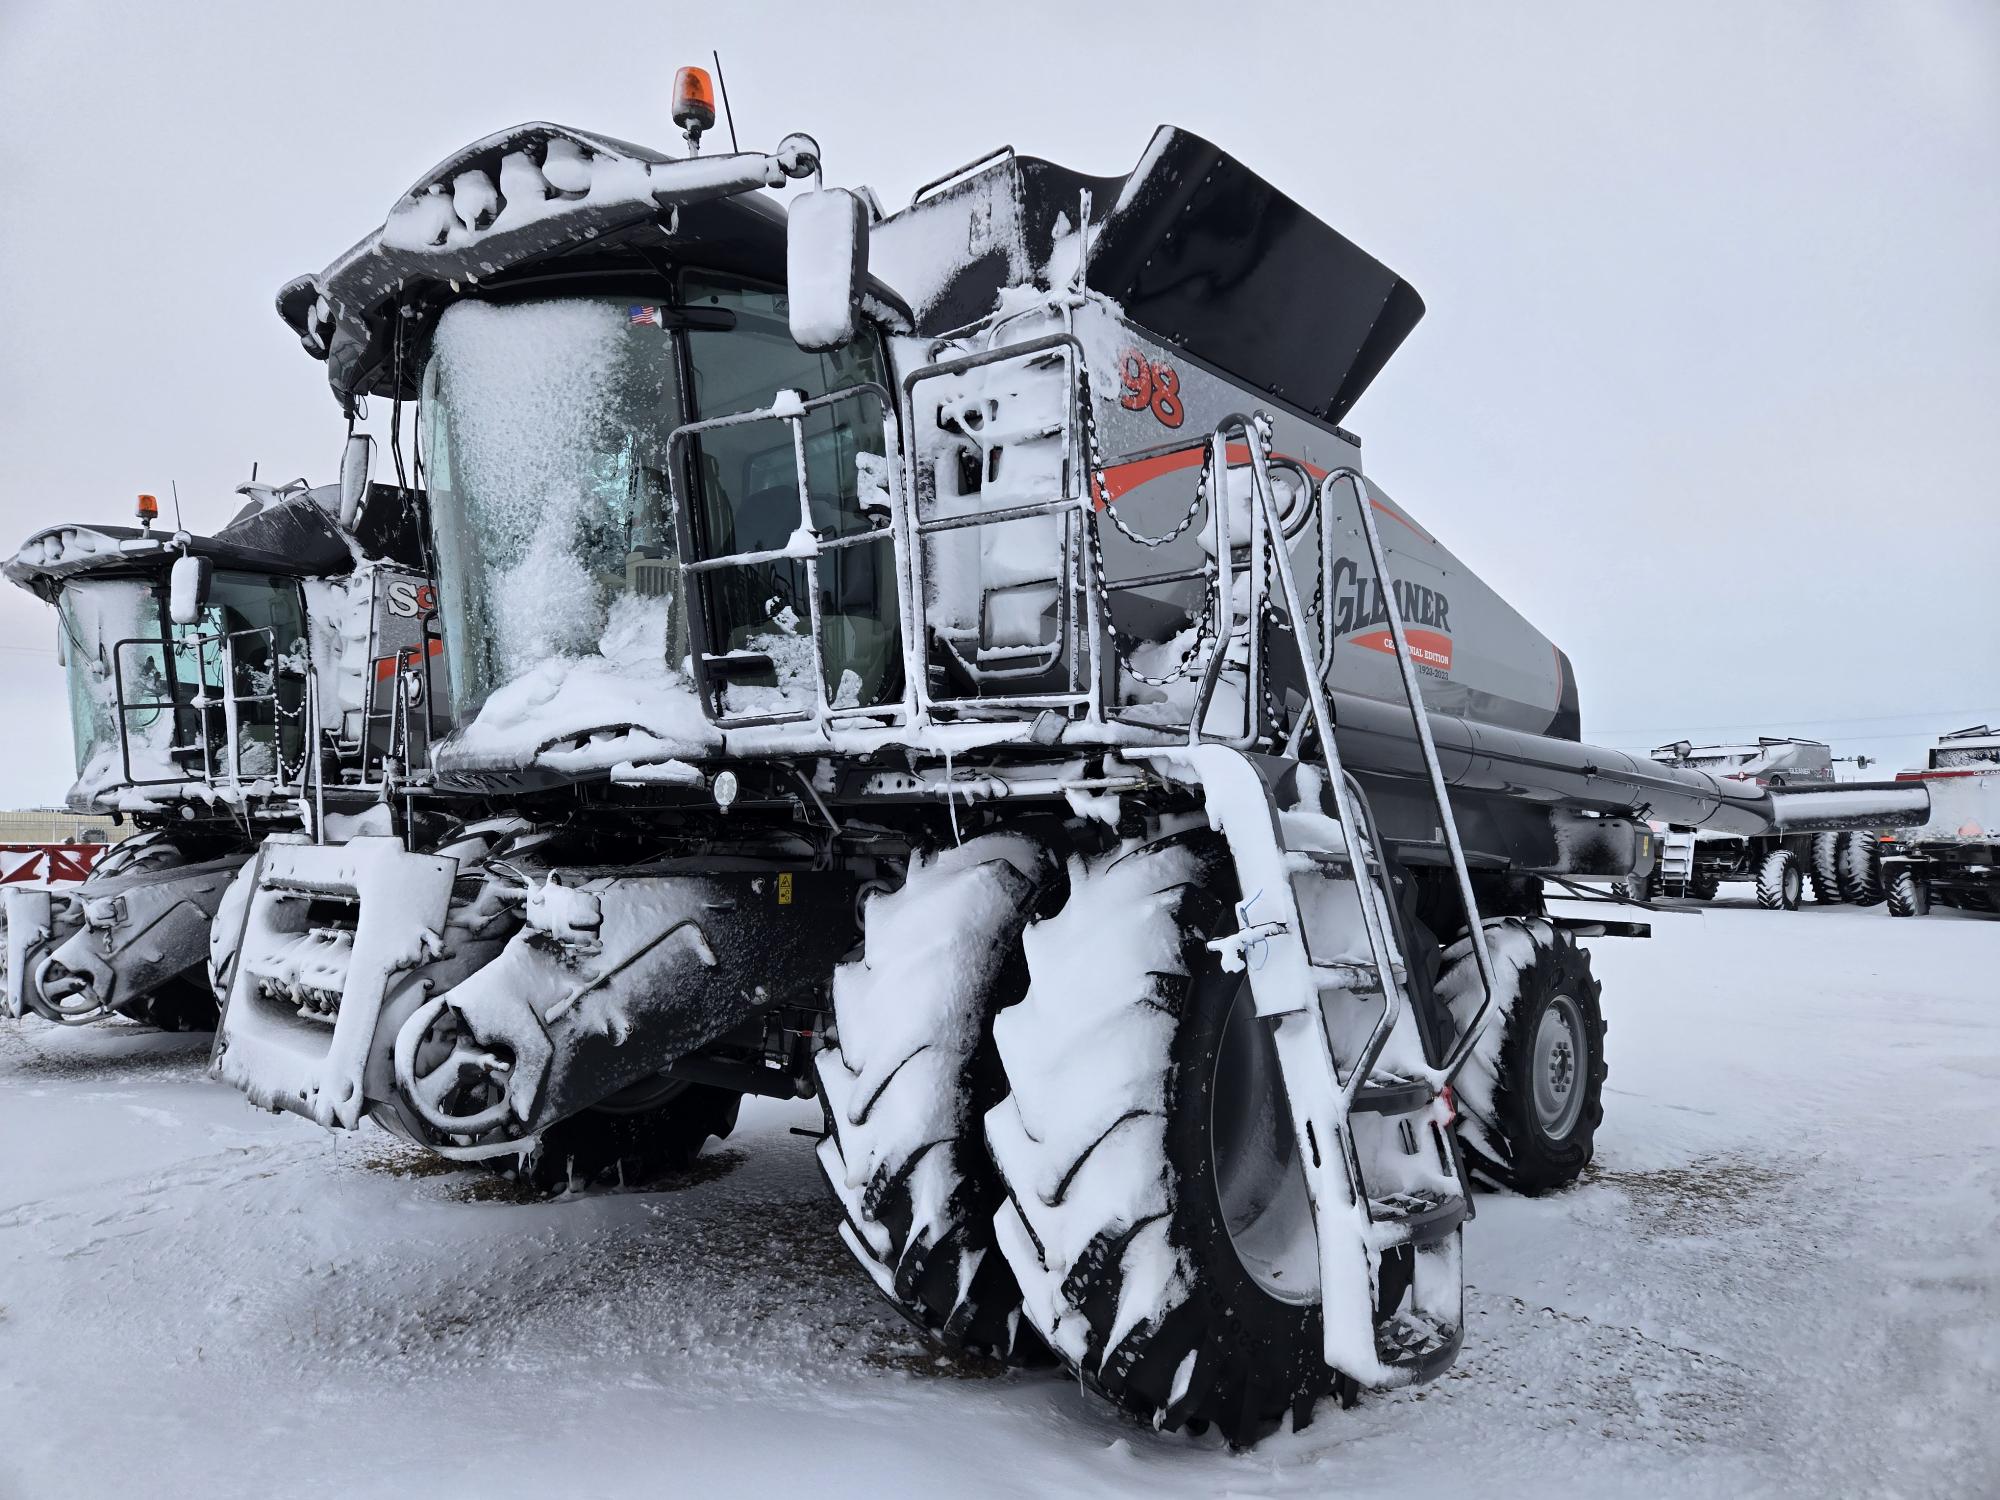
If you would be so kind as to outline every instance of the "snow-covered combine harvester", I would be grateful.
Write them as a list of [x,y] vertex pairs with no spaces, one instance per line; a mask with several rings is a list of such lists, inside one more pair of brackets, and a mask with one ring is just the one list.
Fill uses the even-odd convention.
[[172,1029],[209,1029],[217,1004],[208,969],[213,920],[232,881],[261,838],[376,802],[392,738],[409,723],[429,731],[429,717],[400,711],[395,665],[423,666],[425,575],[414,568],[426,532],[415,496],[355,476],[344,516],[340,490],[245,485],[245,508],[212,537],[154,529],[152,497],[141,497],[142,528],[64,524],[37,532],[4,567],[5,576],[56,607],[79,775],[68,796],[72,808],[130,818],[141,831],[112,847],[79,883],[10,884],[5,891],[6,1011],[75,1024],[117,1013]]
[[1932,810],[1926,823],[1881,836],[1877,846],[1881,889],[1893,916],[1925,915],[1933,904],[1977,912],[2000,913],[2000,730],[1981,725],[1940,736],[1928,753],[1926,767],[1901,773],[1897,780],[1922,783],[1929,789]]
[[[1250,1441],[1326,1397],[1434,1378],[1459,1349],[1467,1166],[1532,1193],[1571,1182],[1590,1157],[1604,1071],[1598,989],[1571,925],[1543,911],[1541,878],[1644,876],[1651,815],[1752,834],[1811,826],[1821,793],[1729,781],[1580,744],[1569,661],[1360,471],[1359,441],[1338,425],[1422,314],[1408,284],[1214,146],[1165,127],[1126,177],[1090,177],[1006,150],[939,181],[891,216],[868,194],[821,188],[818,146],[792,135],[773,152],[677,157],[566,127],[530,123],[456,151],[396,201],[384,225],[278,301],[347,409],[364,396],[417,408],[454,720],[411,818],[421,837],[265,848],[217,1041],[217,1069],[258,1101],[350,1129],[368,1116],[455,1159],[519,1160],[547,1180],[654,1169],[729,1131],[742,1093],[821,1098],[824,1162],[851,1250],[893,1304],[948,1343],[1011,1358],[1050,1348],[1092,1388],[1147,1421]],[[1845,806],[1856,821],[1922,817],[1917,786]],[[693,144],[711,119],[697,79],[676,111]],[[788,212],[757,190],[812,178]]]

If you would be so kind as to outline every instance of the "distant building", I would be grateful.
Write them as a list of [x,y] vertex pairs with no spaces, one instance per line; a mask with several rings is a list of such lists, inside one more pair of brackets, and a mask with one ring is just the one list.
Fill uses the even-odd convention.
[[116,825],[108,815],[76,813],[55,807],[0,812],[0,845],[37,844],[117,843],[134,830],[130,824]]

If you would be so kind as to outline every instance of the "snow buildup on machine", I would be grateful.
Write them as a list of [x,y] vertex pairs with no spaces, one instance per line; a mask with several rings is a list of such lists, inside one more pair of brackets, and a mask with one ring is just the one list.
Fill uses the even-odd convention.
[[454,424],[453,458],[462,488],[477,496],[484,516],[485,576],[476,583],[491,595],[534,601],[531,608],[495,611],[500,681],[508,681],[552,656],[587,654],[605,625],[604,602],[578,551],[577,530],[586,513],[587,485],[610,387],[625,346],[625,317],[609,303],[568,300],[497,307],[473,301],[455,304],[440,318],[434,348]]
[[[871,898],[865,909],[865,957],[836,969],[832,988],[839,1025],[837,1065],[822,1067],[820,1075],[839,1141],[821,1147],[821,1157],[839,1174],[833,1185],[850,1210],[844,1232],[863,1234],[874,1252],[863,1264],[892,1253],[889,1231],[875,1218],[869,1195],[882,1174],[907,1166],[912,1245],[937,1245],[949,1227],[949,1211],[964,1174],[954,1150],[925,1149],[907,1164],[901,1156],[911,1142],[949,1142],[965,1134],[967,1097],[960,1077],[979,1043],[987,992],[1004,953],[993,937],[1018,916],[1026,883],[1038,872],[1039,854],[1031,839],[997,833],[915,859],[901,888]],[[969,1287],[973,1268],[966,1267],[959,1281]]]
[[343,725],[345,714],[365,711],[369,690],[371,618],[374,566],[366,563],[350,574],[300,580],[305,594],[310,660],[316,665],[320,724],[328,729]]
[[580,774],[715,750],[721,739],[703,713],[686,677],[664,659],[671,601],[627,594],[613,601],[594,654],[548,659],[490,696],[472,723],[456,733],[437,755],[439,765],[467,768],[534,763],[569,774]]
[[[616,415],[611,393],[628,349],[625,313],[608,303],[566,301],[496,307],[466,301],[442,316],[435,345],[442,397],[450,409],[455,486],[477,510],[481,552],[465,585],[486,602],[497,683],[471,723],[440,751],[439,764],[466,767],[538,761],[565,771],[605,770],[617,764],[708,748],[716,742],[685,675],[668,664],[675,602],[670,596],[632,594],[588,565],[584,553],[605,451],[603,425]],[[553,747],[558,739],[580,737],[593,743]]]
[[551,135],[537,163],[532,139],[501,156],[497,183],[483,167],[468,167],[407,195],[389,212],[379,242],[391,250],[410,252],[463,250],[481,241],[584,209],[651,209],[663,195],[686,197],[741,189],[746,169],[741,158],[724,155],[647,162],[626,154],[604,138]]
[[[1166,1082],[1155,1061],[1169,1050],[1176,1019],[1153,1001],[1145,976],[1185,973],[1181,935],[1174,924],[1151,919],[1177,899],[1173,888],[1196,877],[1196,857],[1186,845],[1148,851],[1131,844],[1099,861],[1071,861],[1072,898],[1057,915],[1027,927],[1023,940],[1033,978],[1026,998],[998,1014],[993,1027],[1007,1061],[1011,1095],[986,1114],[987,1140],[1010,1186],[1038,1200],[1033,1219],[1040,1244],[1014,1243],[1006,1253],[1015,1270],[1040,1265],[1045,1276],[1021,1276],[1024,1300],[1034,1325],[1080,1365],[1086,1360],[1089,1319],[1073,1315],[1063,1269],[1086,1262],[1101,1234],[1123,1262],[1118,1313],[1102,1347],[1114,1350],[1141,1322],[1157,1321],[1186,1299],[1188,1271],[1167,1233],[1173,1204],[1157,1164],[1165,1158]],[[1004,1212],[995,1223],[1004,1241],[1028,1238],[1024,1221]],[[1089,1089],[1076,1088],[1078,1056],[1094,1058]]]
[[[1460,1106],[1460,1130],[1476,1148],[1492,1159],[1505,1159],[1506,1152],[1490,1138],[1487,1122],[1494,1119],[1501,1053],[1510,1016],[1519,996],[1523,974],[1534,965],[1538,950],[1552,944],[1555,930],[1542,919],[1511,919],[1487,925],[1487,943],[1493,974],[1493,999],[1483,1029],[1453,1086]],[[1466,937],[1445,950],[1444,967],[1437,985],[1438,1000],[1448,1007],[1461,1029],[1470,1023],[1484,996],[1477,964],[1472,961],[1471,940]]]

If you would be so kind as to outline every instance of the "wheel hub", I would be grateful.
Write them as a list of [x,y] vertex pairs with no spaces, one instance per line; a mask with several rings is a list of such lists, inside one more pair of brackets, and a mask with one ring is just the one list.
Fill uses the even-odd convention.
[[1551,1000],[1538,1022],[1533,1043],[1532,1076],[1536,1115],[1544,1131],[1553,1139],[1562,1140],[1574,1129],[1581,1112],[1585,1092],[1579,1085],[1585,1054],[1584,1028],[1580,1009],[1572,998],[1560,994]]

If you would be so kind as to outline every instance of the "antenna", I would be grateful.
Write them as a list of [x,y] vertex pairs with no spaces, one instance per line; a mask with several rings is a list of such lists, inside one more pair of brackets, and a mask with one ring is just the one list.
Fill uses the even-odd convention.
[[177,481],[170,480],[170,487],[176,515],[176,532],[185,530],[182,520],[181,511],[178,500]]
[[724,77],[719,58],[719,51],[712,49],[712,56],[725,119],[730,132],[732,153],[740,151],[735,130]]

